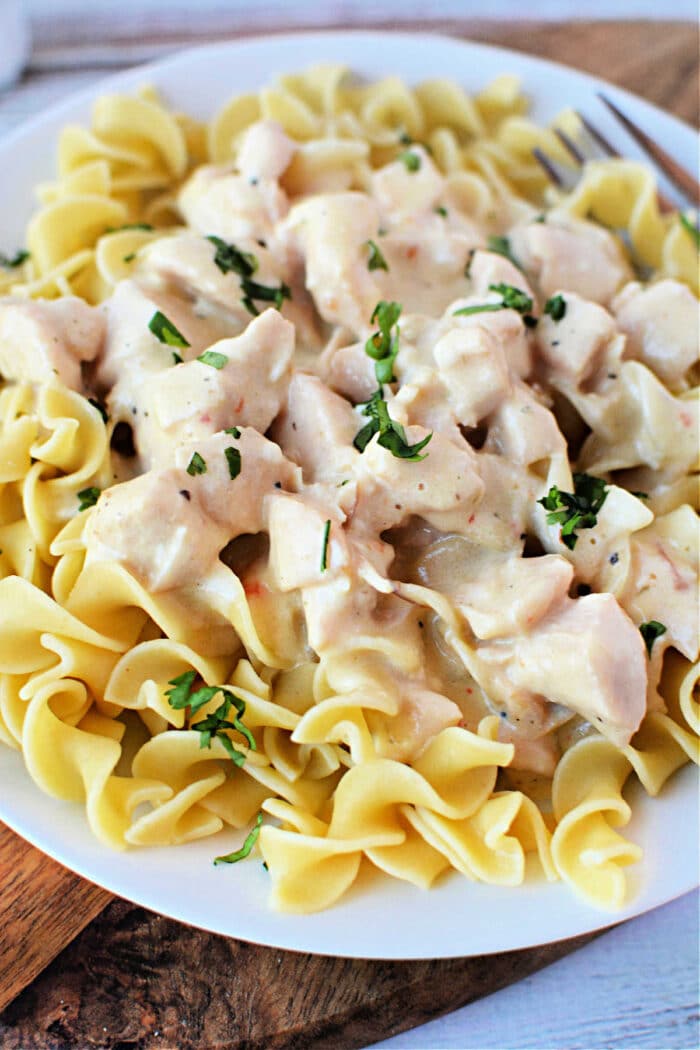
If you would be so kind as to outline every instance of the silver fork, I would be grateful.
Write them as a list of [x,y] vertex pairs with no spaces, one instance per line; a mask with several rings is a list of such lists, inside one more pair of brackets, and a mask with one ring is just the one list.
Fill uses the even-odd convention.
[[[586,117],[576,112],[582,128],[576,142],[562,129],[554,128],[555,133],[574,162],[575,166],[565,165],[551,157],[538,147],[533,150],[533,154],[553,183],[566,191],[572,190],[579,180],[580,170],[587,161],[620,156],[619,152]],[[632,121],[605,95],[599,94],[601,100],[647,155],[654,166],[664,174],[679,192],[686,207],[695,208],[700,202],[700,186],[695,178],[680,165]],[[660,210],[668,212],[677,210],[677,206],[659,190],[658,197]]]

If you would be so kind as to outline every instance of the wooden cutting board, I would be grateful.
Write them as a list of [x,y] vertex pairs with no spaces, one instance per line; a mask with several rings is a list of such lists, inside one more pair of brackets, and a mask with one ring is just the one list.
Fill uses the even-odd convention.
[[[89,1046],[113,1050],[248,1050],[346,1048],[359,1047],[417,1025],[522,978],[588,942],[589,936],[527,950],[483,957],[401,963],[326,958],[259,947],[196,930],[117,899],[65,870],[0,825],[0,1007],[10,1004],[0,1016],[0,1046],[5,1050],[73,1050]],[[693,24],[628,22],[558,24],[466,22],[431,23],[430,29],[532,52],[600,75],[638,93],[694,124],[698,119],[698,27]]]

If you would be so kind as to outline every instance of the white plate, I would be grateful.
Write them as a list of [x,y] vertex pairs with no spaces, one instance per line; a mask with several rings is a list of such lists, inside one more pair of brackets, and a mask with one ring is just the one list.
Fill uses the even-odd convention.
[[[45,797],[27,775],[19,755],[0,745],[0,818],[26,839],[73,870],[114,893],[169,916],[220,933],[276,947],[343,956],[402,959],[460,956],[523,948],[579,934],[649,910],[693,888],[698,883],[696,770],[687,767],[665,787],[660,800],[648,800],[640,789],[631,790],[634,816],[628,836],[644,847],[644,862],[629,870],[630,903],[621,913],[600,913],[579,902],[562,882],[550,886],[536,876],[516,890],[472,883],[454,873],[428,893],[381,875],[365,877],[334,909],[303,918],[276,914],[266,906],[268,875],[254,858],[230,868],[212,867],[212,856],[234,848],[232,833],[180,847],[111,853],[91,836],[82,807]],[[516,53],[429,35],[345,32],[304,34],[250,40],[199,49],[105,80],[99,91],[130,90],[145,82],[155,83],[169,103],[201,118],[209,116],[233,93],[262,87],[273,75],[320,61],[342,61],[371,79],[391,72],[412,81],[438,76],[452,76],[473,91],[501,72],[520,74],[539,120],[551,118],[566,104],[580,108],[629,155],[637,155],[595,96],[603,88],[671,154],[693,171],[698,143],[691,129],[639,99],[585,75]],[[87,121],[96,89],[91,89],[52,109],[0,143],[0,200],[2,204],[2,246],[9,250],[23,243],[23,230],[33,205],[33,186],[52,175],[56,136],[66,121]]]

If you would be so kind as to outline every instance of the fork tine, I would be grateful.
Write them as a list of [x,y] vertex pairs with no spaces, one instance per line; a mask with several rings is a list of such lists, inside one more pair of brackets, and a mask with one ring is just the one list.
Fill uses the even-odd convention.
[[589,120],[582,114],[577,112],[577,115],[587,133],[602,150],[607,155],[611,157],[620,157],[619,153],[615,148]]
[[562,144],[576,162],[581,166],[585,163],[586,159],[585,155],[568,135],[562,130],[558,128],[554,128],[554,132]]
[[568,191],[573,189],[578,179],[578,175],[543,152],[539,147],[535,147],[532,151],[533,155],[544,170],[551,182],[563,189]]
[[700,186],[690,173],[683,168],[634,123],[620,111],[618,107],[603,94],[599,92],[598,96],[606,106],[647,154],[666,175],[673,184],[696,206],[700,202]]

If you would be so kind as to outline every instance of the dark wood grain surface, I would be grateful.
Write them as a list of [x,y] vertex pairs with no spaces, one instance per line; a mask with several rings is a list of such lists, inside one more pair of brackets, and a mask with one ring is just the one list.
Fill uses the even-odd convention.
[[[332,959],[257,947],[190,928],[113,898],[49,861],[8,831],[0,828],[0,991],[11,1004],[0,1017],[0,1046],[5,1050],[72,1050],[93,1047],[105,1050],[216,1050],[264,1048],[355,1048],[419,1024],[524,977],[585,943],[586,937],[534,949],[478,958],[402,963]],[[696,125],[698,119],[698,26],[680,23],[609,22],[566,25],[546,23],[439,22],[422,28],[480,40],[551,58],[601,76],[631,90]],[[223,13],[220,39],[233,33]]]

